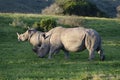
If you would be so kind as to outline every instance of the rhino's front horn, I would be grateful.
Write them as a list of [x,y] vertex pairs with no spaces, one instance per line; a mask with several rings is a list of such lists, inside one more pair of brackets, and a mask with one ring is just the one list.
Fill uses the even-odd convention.
[[19,36],[19,33],[17,31],[17,36]]
[[30,28],[28,25],[27,29],[29,30]]

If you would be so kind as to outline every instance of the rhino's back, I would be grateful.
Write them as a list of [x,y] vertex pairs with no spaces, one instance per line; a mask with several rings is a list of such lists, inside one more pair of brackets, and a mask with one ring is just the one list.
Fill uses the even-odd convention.
[[30,43],[34,46],[35,46],[39,45],[41,40],[39,39],[41,39],[40,36],[41,32],[37,31],[35,34],[34,33],[30,39]]
[[57,47],[61,47],[62,46],[61,42],[61,38],[60,40],[61,36],[60,38],[62,32],[67,28],[59,27],[55,27],[57,28],[54,28],[48,32],[47,31],[47,35],[51,35],[50,40],[51,45],[57,48]]
[[69,51],[75,52],[76,51],[80,51],[85,49],[85,39],[84,41],[85,35],[85,29],[83,28],[77,27],[79,28],[68,28],[64,30],[61,34],[61,41],[65,49],[67,49]]

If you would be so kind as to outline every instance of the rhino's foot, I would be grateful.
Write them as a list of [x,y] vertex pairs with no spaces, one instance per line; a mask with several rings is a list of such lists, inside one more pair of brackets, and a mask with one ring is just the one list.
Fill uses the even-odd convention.
[[66,61],[67,60],[70,59],[69,56],[65,56]]
[[50,60],[53,58],[49,57],[47,58]]
[[95,59],[93,58],[88,58],[88,61],[93,61]]
[[52,56],[48,56],[48,59],[51,60],[52,58]]
[[88,59],[88,61],[94,61],[92,59]]
[[100,56],[100,60],[103,61],[105,60],[105,55],[101,55],[103,56]]
[[43,56],[38,56],[38,58],[46,58]]

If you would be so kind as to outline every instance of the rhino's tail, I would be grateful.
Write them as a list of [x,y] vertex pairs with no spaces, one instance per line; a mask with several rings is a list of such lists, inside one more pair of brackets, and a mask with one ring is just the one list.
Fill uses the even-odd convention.
[[103,61],[105,60],[105,55],[103,50],[101,46],[101,43],[99,47],[98,45],[98,48],[96,50],[100,56],[100,60]]

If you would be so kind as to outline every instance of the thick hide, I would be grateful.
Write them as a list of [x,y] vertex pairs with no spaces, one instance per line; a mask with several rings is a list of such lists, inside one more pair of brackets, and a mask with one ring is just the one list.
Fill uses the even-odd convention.
[[[40,47],[38,52],[39,52],[40,55],[38,56],[42,55],[43,58],[43,54],[45,56],[48,52],[49,54],[48,58],[51,58],[52,56],[52,54],[59,52],[60,48],[61,49],[64,51],[65,55],[65,57],[68,57],[69,53],[70,52],[68,51],[73,52],[84,51],[82,50],[87,49],[89,52],[89,60],[90,60],[94,58],[94,52],[97,51],[100,55],[100,59],[103,60],[104,60],[105,56],[104,57],[103,51],[101,45],[101,38],[100,36],[95,30],[91,29],[87,29],[79,27],[73,28],[68,28],[58,27],[54,28],[47,32],[44,37],[44,41],[42,42],[41,47]],[[48,42],[49,40],[49,44]]]

